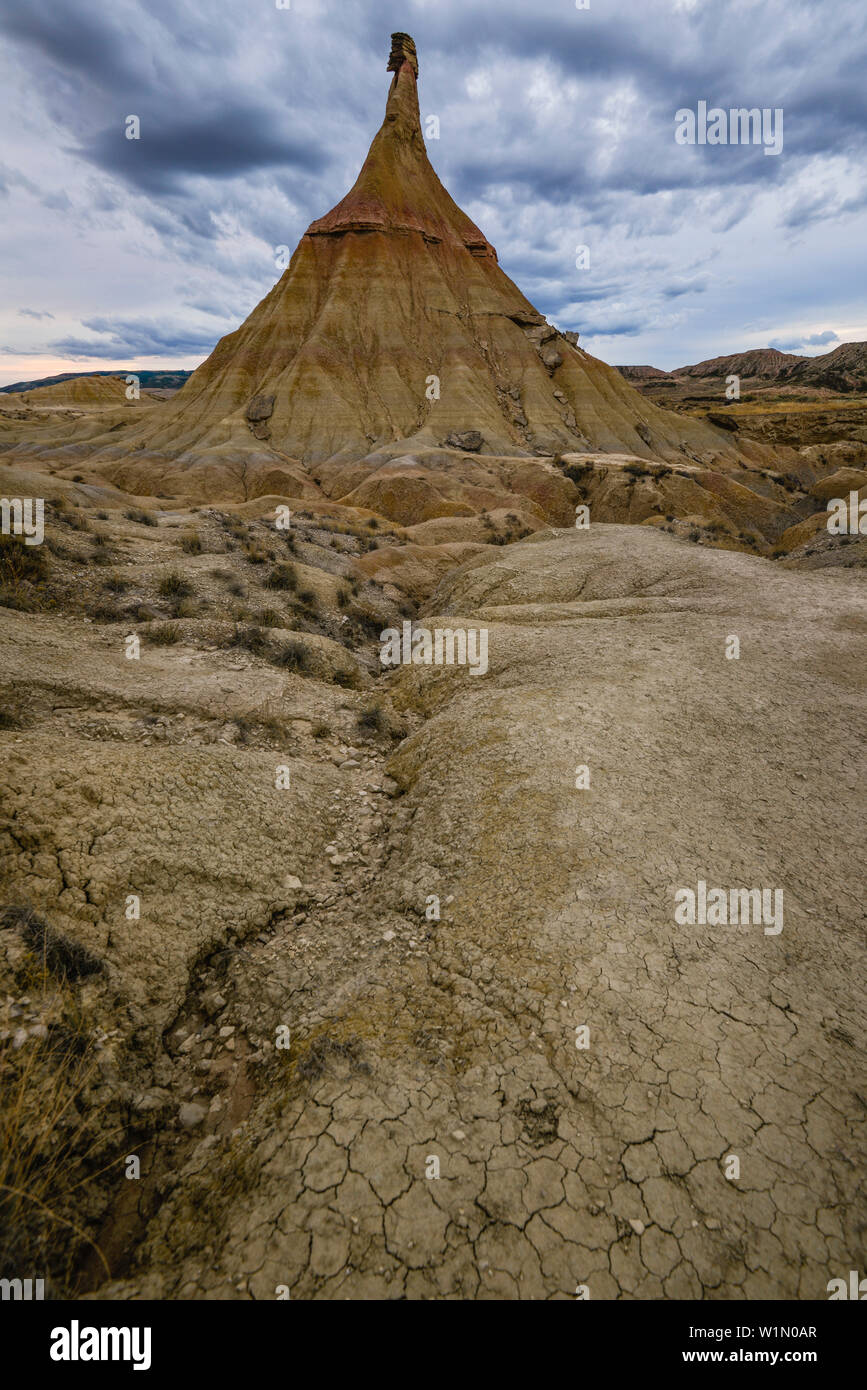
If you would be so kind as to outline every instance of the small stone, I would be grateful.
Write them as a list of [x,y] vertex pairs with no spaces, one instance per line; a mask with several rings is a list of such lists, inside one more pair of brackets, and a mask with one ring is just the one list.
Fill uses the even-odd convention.
[[226,1007],[226,1000],[222,994],[216,990],[212,990],[205,993],[202,998],[202,1006],[204,1011],[208,1017],[213,1017]]
[[191,1130],[195,1128],[203,1122],[207,1113],[203,1106],[193,1103],[185,1103],[180,1106],[178,1113],[178,1121],[184,1129]]
[[230,1038],[234,1033],[236,1028],[232,1025],[225,1025],[219,1029],[219,1036],[222,1038]]
[[640,1236],[645,1232],[645,1224],[640,1219],[632,1218],[629,1223],[633,1231]]
[[382,936],[382,940],[388,942],[394,940],[396,933],[391,930],[386,930]]

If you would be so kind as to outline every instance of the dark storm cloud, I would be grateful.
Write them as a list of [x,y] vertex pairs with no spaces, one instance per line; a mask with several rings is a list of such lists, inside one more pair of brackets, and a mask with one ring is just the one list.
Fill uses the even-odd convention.
[[82,321],[83,328],[104,336],[95,340],[71,336],[52,342],[49,346],[54,352],[75,357],[96,357],[112,359],[128,356],[185,355],[210,352],[220,335],[217,331],[195,331],[173,327],[163,322],[140,320],[127,321],[98,317]]
[[[613,84],[628,84],[637,95],[639,107],[631,140],[603,169],[593,167],[600,140],[589,121],[573,133],[561,125],[564,108],[559,109],[542,159],[538,145],[527,144],[525,111],[517,101],[500,125],[502,139],[492,148],[477,145],[453,162],[450,173],[461,196],[482,190],[520,186],[528,196],[564,203],[602,188],[627,188],[636,194],[730,186],[769,186],[786,178],[786,165],[754,145],[676,146],[674,139],[674,113],[704,100],[711,106],[784,109],[785,149],[790,156],[846,151],[863,154],[867,145],[867,91],[863,79],[864,27],[857,0],[837,6],[833,17],[815,7],[798,6],[797,38],[792,36],[793,7],[771,0],[762,7],[765,24],[745,6],[737,17],[716,4],[678,10],[660,3],[632,13],[633,24],[617,23],[617,11],[576,13],[563,6],[482,6],[496,20],[488,30],[479,25],[476,7],[440,16],[436,31],[448,56],[482,55],[486,45],[506,54],[538,59],[552,70],[555,82],[577,84],[587,95],[587,114]],[[839,45],[833,42],[833,29],[839,30]]]
[[[717,324],[738,333],[755,320],[756,287],[745,282],[760,256],[775,270],[794,244],[822,234],[831,264],[823,281],[824,304],[844,307],[853,300],[852,235],[839,256],[841,228],[864,225],[867,112],[863,0],[820,6],[808,0],[744,0],[735,8],[698,0],[609,0],[579,12],[570,0],[404,0],[398,10],[387,0],[294,0],[286,12],[267,0],[248,5],[222,0],[0,0],[0,22],[26,94],[26,121],[9,95],[2,121],[7,134],[0,185],[10,237],[21,226],[15,257],[31,276],[15,296],[39,303],[44,283],[77,287],[54,351],[99,356],[204,353],[276,280],[275,246],[294,247],[309,222],[335,204],[352,184],[383,113],[389,33],[407,28],[419,43],[421,111],[442,117],[442,138],[427,145],[440,178],[496,243],[502,266],[546,314],[595,337],[635,336],[661,324],[677,335],[692,313],[708,336],[708,355],[715,355]],[[676,110],[708,105],[784,108],[784,151],[774,158],[755,146],[682,147],[673,140]],[[816,279],[806,261],[779,286],[768,332],[806,342],[837,313],[816,309]],[[28,250],[40,218],[57,218],[69,253],[97,238],[105,260],[82,253],[64,282],[64,258]],[[576,273],[573,248],[579,241],[591,245],[593,272]],[[191,307],[214,323],[214,332],[183,324]],[[125,117],[141,118],[141,139],[125,139]],[[713,253],[729,260],[706,270]]]
[[300,139],[276,128],[270,114],[254,107],[222,106],[210,112],[172,122],[160,117],[153,124],[138,109],[133,113],[141,117],[141,138],[126,139],[123,115],[114,126],[104,129],[79,150],[88,160],[145,192],[156,194],[176,191],[183,177],[189,175],[220,179],[269,167],[292,167],[320,173],[328,160],[322,150],[312,139]]
[[26,6],[10,0],[0,8],[3,29],[9,37],[27,44],[60,70],[84,75],[89,79],[98,74],[102,80],[122,88],[129,85],[135,75],[136,44],[131,41],[131,31],[123,27],[124,8],[121,4],[109,6],[74,2],[59,6],[51,0],[30,0]]
[[602,319],[591,325],[589,330],[593,335],[609,337],[633,336],[640,332],[646,325],[646,321],[628,321],[624,322],[608,321]]

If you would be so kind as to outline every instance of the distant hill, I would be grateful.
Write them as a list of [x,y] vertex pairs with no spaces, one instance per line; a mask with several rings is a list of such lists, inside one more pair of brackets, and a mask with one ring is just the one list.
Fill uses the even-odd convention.
[[820,388],[842,393],[867,393],[867,342],[842,344],[830,352],[819,357],[801,359],[793,365],[788,365],[781,370],[778,380],[787,384]]
[[126,370],[73,372],[16,383],[0,388],[0,393],[5,394],[19,393],[56,385],[81,378],[109,378],[118,377],[124,380],[127,375],[133,374],[137,376],[143,388],[154,389],[179,389],[191,375],[190,371],[181,370],[173,371],[145,370],[130,368]]
[[759,387],[766,385],[843,393],[867,393],[867,342],[840,344],[828,353],[813,357],[787,353],[772,348],[758,349],[717,357],[681,367],[668,372],[646,365],[620,365],[617,369],[625,378],[638,386],[669,383],[685,387],[694,382],[718,382],[730,375],[736,375],[743,381]]
[[17,394],[22,403],[26,405],[122,405],[125,400],[126,385],[124,377],[113,375],[87,375],[73,377],[67,380],[48,383]]
[[668,372],[649,365],[619,365],[615,368],[628,380],[640,382],[655,379],[665,378],[669,376]]
[[772,380],[777,378],[784,367],[796,365],[811,359],[769,348],[749,350],[745,352],[718,357],[676,369],[668,375],[698,378],[717,377],[735,374],[742,378]]

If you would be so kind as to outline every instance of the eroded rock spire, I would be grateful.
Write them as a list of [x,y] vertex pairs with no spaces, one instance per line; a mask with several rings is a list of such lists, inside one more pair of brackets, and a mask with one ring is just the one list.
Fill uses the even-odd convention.
[[415,43],[410,35],[400,32],[396,32],[391,35],[391,49],[387,71],[399,72],[404,62],[409,62],[417,79],[419,70]]

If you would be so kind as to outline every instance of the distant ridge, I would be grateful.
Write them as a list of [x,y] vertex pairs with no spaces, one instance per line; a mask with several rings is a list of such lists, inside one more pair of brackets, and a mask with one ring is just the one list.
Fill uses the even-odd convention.
[[649,365],[619,365],[615,368],[629,381],[643,381],[668,377],[670,373]]
[[750,350],[740,353],[717,357],[676,369],[668,375],[702,377],[718,376],[734,373],[742,377],[775,379],[783,368],[811,359],[770,348]]
[[10,394],[28,391],[84,377],[124,377],[130,374],[136,375],[143,387],[154,389],[179,389],[192,373],[186,370],[166,371],[147,369],[127,368],[108,371],[96,371],[70,372],[11,384],[0,388],[0,394]]
[[717,357],[677,368],[669,372],[648,365],[621,365],[616,368],[627,380],[639,383],[668,379],[673,382],[678,379],[703,380],[722,378],[734,373],[744,380],[792,386],[801,386],[841,393],[867,393],[867,342],[842,343],[827,353],[812,357],[788,353],[772,348],[758,349]]

